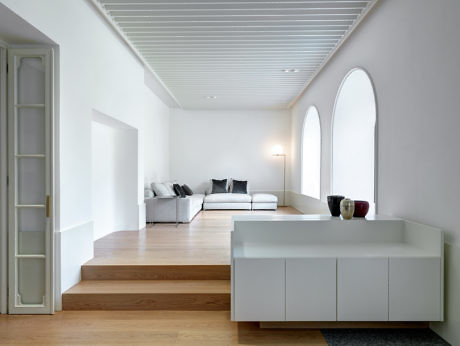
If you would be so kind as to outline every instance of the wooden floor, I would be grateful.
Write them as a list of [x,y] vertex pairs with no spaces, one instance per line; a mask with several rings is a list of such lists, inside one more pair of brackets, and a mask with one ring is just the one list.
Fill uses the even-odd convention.
[[[134,294],[147,292],[157,294],[173,294],[211,292],[218,294],[229,294],[228,274],[225,270],[224,276],[218,280],[223,268],[229,267],[229,234],[232,214],[243,212],[209,211],[200,213],[191,224],[182,224],[176,229],[174,224],[154,224],[139,232],[117,232],[97,241],[95,246],[96,258],[90,261],[89,266],[95,265],[86,274],[86,281],[68,291],[75,293],[97,293],[101,290],[108,289],[115,294],[122,294],[127,290]],[[230,311],[65,311],[52,316],[46,315],[38,316],[0,315],[0,345],[7,345],[193,345],[327,345],[319,330],[272,330],[260,329],[257,323],[240,323],[230,322]],[[205,269],[211,269],[211,274],[207,275],[206,287],[201,286],[204,282],[192,280],[202,278]],[[291,208],[281,208],[277,213],[294,214],[298,212]],[[135,278],[118,269],[123,267],[137,273]],[[117,270],[100,274],[99,268],[116,268]],[[181,277],[182,267],[189,267],[188,277]],[[188,280],[170,281],[171,277]],[[153,278],[151,273],[151,268],[157,268]],[[147,278],[160,281],[142,281]]]
[[301,214],[297,210],[291,207],[282,207],[275,211],[201,211],[190,224],[181,224],[176,228],[175,224],[148,224],[147,228],[138,232],[124,231],[111,233],[95,242],[95,258],[86,263],[86,265],[187,265],[230,265],[230,239],[231,215],[240,214]]
[[229,311],[194,312],[174,311],[95,311],[85,312],[67,311],[51,316],[47,315],[39,316],[0,315],[0,345],[161,345],[210,345],[214,346],[237,345],[328,345],[319,330],[272,330],[260,329],[257,323],[236,323],[229,321]]
[[151,225],[139,232],[115,232],[95,242],[95,258],[82,266],[82,281],[65,292],[62,297],[64,311],[83,310],[87,311],[102,310],[117,310],[224,311],[230,310],[230,242],[231,216],[235,214],[294,214],[299,212],[292,208],[281,208],[277,211],[210,211],[200,212],[190,224],[181,224],[176,228],[176,224],[159,224]]

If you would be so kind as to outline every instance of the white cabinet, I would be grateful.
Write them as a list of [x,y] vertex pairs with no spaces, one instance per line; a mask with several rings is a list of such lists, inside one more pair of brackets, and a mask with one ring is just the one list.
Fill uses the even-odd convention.
[[299,258],[297,259],[286,259],[286,321],[336,321],[336,258]]
[[389,263],[389,318],[393,321],[441,321],[441,262],[439,258],[390,258]]
[[362,258],[339,258],[337,261],[337,319],[340,321],[388,321],[388,258]]
[[234,261],[234,279],[235,319],[239,321],[285,321],[285,259],[266,259],[236,258]]

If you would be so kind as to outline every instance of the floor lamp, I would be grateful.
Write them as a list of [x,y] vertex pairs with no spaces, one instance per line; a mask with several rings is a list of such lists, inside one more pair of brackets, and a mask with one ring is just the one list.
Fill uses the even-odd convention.
[[283,153],[283,149],[282,146],[278,145],[277,145],[273,147],[272,151],[272,155],[276,157],[283,157],[283,206],[286,206],[285,202],[286,186],[286,154]]

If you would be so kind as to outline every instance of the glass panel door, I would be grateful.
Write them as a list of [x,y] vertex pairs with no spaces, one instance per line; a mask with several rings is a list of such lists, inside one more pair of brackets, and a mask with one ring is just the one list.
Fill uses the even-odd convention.
[[8,116],[9,130],[9,259],[9,313],[54,313],[53,294],[53,237],[51,200],[52,190],[52,155],[51,139],[52,131],[52,87],[52,51],[48,49],[11,49],[8,56],[9,68],[9,112]]

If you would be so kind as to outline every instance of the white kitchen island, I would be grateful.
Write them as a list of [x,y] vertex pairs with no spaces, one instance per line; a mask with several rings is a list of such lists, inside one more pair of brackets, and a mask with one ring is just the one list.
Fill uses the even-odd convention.
[[242,215],[233,217],[233,226],[231,238],[232,291],[232,320],[237,321],[402,321],[443,321],[443,232],[439,229],[396,218],[376,216],[365,219],[344,220],[334,217],[319,215],[265,215]]

